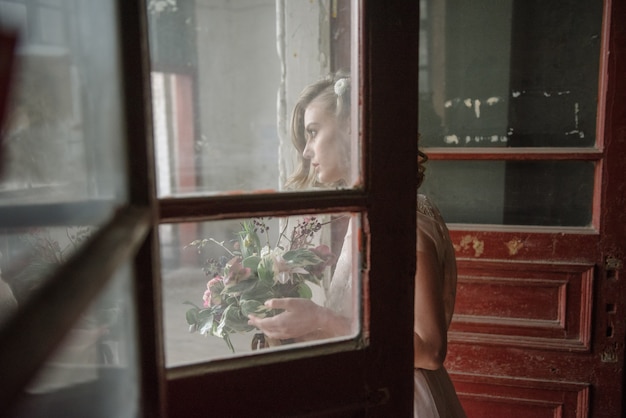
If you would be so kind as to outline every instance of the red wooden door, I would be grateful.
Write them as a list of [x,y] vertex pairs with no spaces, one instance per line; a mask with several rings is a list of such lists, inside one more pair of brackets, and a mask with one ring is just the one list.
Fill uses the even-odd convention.
[[[432,51],[420,70],[430,78],[426,107],[421,103],[420,127],[430,159],[430,181],[423,192],[436,195],[448,220],[458,259],[459,275],[455,313],[449,336],[447,364],[468,417],[619,417],[624,411],[623,401],[626,285],[621,277],[626,249],[626,171],[621,160],[626,153],[625,60],[624,3],[607,0],[603,8],[573,0],[554,6],[537,1],[517,2],[488,2],[478,11],[466,11],[462,1],[429,2],[430,10],[423,18],[422,44],[446,46],[446,55]],[[507,32],[487,25],[483,14],[510,19],[509,40],[497,35]],[[439,114],[442,118],[444,144],[434,142],[428,134],[440,132],[431,119]],[[450,45],[460,39],[467,53],[450,54]],[[511,46],[504,60],[498,49],[506,44]],[[492,93],[499,88],[509,89],[506,96]],[[436,89],[437,80],[445,81],[445,89]],[[437,65],[446,69],[437,74]],[[471,118],[461,112],[471,110]]]

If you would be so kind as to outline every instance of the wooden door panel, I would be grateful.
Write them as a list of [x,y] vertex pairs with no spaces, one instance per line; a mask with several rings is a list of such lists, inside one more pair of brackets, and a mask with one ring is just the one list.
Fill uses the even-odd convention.
[[490,230],[494,227],[487,226],[483,228],[467,229],[450,225],[450,235],[453,242],[458,259],[526,261],[544,261],[555,262],[564,261],[570,263],[596,263],[598,259],[598,247],[600,240],[598,233],[593,228],[569,228],[565,227],[543,230],[539,228],[528,227],[523,230],[513,230],[513,227],[500,227],[501,230]]
[[594,383],[593,372],[596,362],[591,354],[593,304],[597,257],[597,251],[580,251],[585,248],[597,248],[599,236],[591,229],[580,229],[578,234],[561,232],[519,231],[462,230],[451,227],[451,235],[458,258],[457,302],[449,336],[448,356],[446,363],[469,417],[588,417],[590,389]]
[[469,412],[468,418],[476,417],[485,418],[515,417],[552,418],[586,417],[589,409],[589,385],[577,383],[526,379],[498,378],[499,377],[454,374],[453,378],[462,403]]
[[584,352],[589,350],[591,319],[593,279],[593,265],[587,264],[474,260],[460,259],[458,263],[459,273],[454,320],[450,329],[450,342],[465,342],[502,343],[512,347],[521,347]]

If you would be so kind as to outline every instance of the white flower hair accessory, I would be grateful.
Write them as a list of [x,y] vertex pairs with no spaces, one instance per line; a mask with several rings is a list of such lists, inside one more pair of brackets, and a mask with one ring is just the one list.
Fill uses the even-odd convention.
[[339,97],[343,96],[346,91],[348,87],[348,82],[346,78],[342,78],[338,80],[337,80],[335,84],[334,85],[334,90],[335,94]]

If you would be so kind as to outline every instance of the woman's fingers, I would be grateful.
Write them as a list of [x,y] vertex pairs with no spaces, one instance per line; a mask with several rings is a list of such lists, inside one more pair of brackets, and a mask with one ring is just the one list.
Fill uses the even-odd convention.
[[248,324],[256,327],[272,338],[295,338],[308,333],[317,328],[315,311],[318,306],[308,299],[296,298],[279,298],[277,299],[271,299],[265,302],[265,306],[270,309],[277,310],[282,312],[272,317],[259,318],[252,315],[248,315]]
[[288,310],[289,308],[292,304],[293,300],[293,298],[279,298],[275,299],[270,299],[265,302],[265,306],[268,308],[273,309],[277,309]]

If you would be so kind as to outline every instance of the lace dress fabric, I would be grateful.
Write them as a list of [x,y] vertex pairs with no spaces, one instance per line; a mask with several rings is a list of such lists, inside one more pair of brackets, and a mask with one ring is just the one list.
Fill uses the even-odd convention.
[[[355,299],[352,290],[352,263],[353,259],[352,254],[352,243],[353,220],[351,219],[346,233],[333,277],[329,287],[326,299],[325,306],[342,316],[348,318],[354,318],[355,305],[354,300]],[[357,325],[353,323],[353,329]]]
[[[438,210],[425,195],[418,195],[418,251],[422,251],[426,242],[434,243],[441,268],[443,285],[443,303],[445,307],[445,313],[448,327],[452,318],[455,303],[457,272],[454,251],[446,225]],[[443,367],[437,370],[414,369],[414,417],[423,418],[462,418],[466,416],[460,403],[446,369]]]

